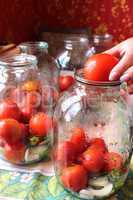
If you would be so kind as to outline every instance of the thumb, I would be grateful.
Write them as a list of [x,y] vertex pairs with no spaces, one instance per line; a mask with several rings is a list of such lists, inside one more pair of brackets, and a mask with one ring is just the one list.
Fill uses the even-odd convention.
[[107,50],[102,53],[104,53],[109,54],[115,56],[119,58],[121,54],[120,44],[119,44],[115,46],[110,49]]

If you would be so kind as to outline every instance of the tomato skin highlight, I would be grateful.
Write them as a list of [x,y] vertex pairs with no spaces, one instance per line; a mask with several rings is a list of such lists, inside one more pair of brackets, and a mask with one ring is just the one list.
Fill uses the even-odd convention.
[[6,99],[1,102],[0,103],[0,119],[12,118],[19,121],[21,118],[21,113],[16,103],[15,104],[12,100],[8,99]]
[[104,156],[105,165],[104,168],[105,171],[110,172],[113,170],[121,170],[123,165],[123,159],[121,155],[115,152],[107,152]]
[[86,61],[85,66],[83,70],[83,75],[85,79],[93,81],[109,81],[109,75],[114,66],[118,63],[119,60],[115,57],[111,55],[103,53],[99,54],[96,54],[92,56]]
[[47,135],[51,130],[53,126],[53,123],[52,118],[51,118],[46,114],[42,112],[39,112],[33,116],[32,117],[29,122],[29,126],[31,135],[36,136],[47,136]]
[[7,119],[0,120],[0,136],[3,140],[9,144],[13,144],[18,142],[22,137],[22,132],[20,123],[14,119],[9,119],[11,118]]
[[103,158],[104,154],[103,152],[98,150],[97,148],[93,148],[89,147],[80,157],[79,160],[88,172],[92,173],[96,173],[101,171],[103,168],[104,164],[104,160]]
[[62,74],[59,78],[59,87],[61,91],[65,91],[66,90],[73,85],[75,81],[73,77],[69,75],[63,76]]
[[73,191],[77,192],[81,190],[82,189],[86,188],[88,183],[88,175],[86,171],[82,165],[72,165],[74,166],[70,166],[66,168],[65,167],[63,171],[62,170],[61,181],[64,187],[65,187],[72,190]]

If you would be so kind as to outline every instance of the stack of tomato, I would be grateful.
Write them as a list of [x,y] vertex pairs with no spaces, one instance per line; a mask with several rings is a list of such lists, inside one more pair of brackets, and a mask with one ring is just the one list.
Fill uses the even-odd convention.
[[46,113],[49,107],[49,99],[51,98],[51,94],[53,95],[52,98],[56,99],[58,94],[52,89],[50,89],[50,94],[48,88],[43,88],[40,81],[36,80],[29,80],[16,87],[9,89],[5,98],[0,101],[0,130],[1,152],[3,158],[13,163],[20,164],[24,164],[32,162],[37,161],[43,158],[48,157],[49,141],[49,133],[52,131],[53,125],[52,117]]
[[108,173],[111,173],[111,171],[116,170],[122,172],[123,170],[124,162],[122,157],[119,153],[113,152],[109,152],[104,140],[102,138],[98,138],[88,139],[83,128],[74,128],[71,133],[71,135],[72,135],[70,139],[60,143],[58,145],[55,152],[55,160],[60,178],[60,180],[64,187],[74,192],[78,192],[83,189],[85,189],[89,187],[89,180],[92,176],[97,175]]

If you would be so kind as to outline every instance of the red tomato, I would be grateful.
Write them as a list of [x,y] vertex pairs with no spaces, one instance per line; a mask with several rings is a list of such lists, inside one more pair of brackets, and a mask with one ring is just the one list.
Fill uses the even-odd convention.
[[97,148],[100,152],[100,150],[104,152],[108,151],[107,150],[106,145],[103,139],[101,138],[95,138],[91,140],[90,143],[90,147],[93,148]]
[[60,76],[59,79],[59,87],[61,91],[65,91],[66,90],[71,86],[74,84],[74,78],[72,76],[68,75],[64,76]]
[[62,166],[67,166],[73,162],[76,158],[76,149],[73,143],[69,141],[65,141],[65,142],[59,144],[55,151],[55,157],[56,163],[57,161],[59,165]]
[[53,123],[52,120],[52,118],[51,118],[46,114],[42,112],[40,112],[36,114],[30,119],[29,126],[31,134],[31,135],[38,136],[46,136],[49,132],[50,131],[51,131]]
[[41,88],[40,87],[39,81],[35,80],[33,80],[25,82],[22,86],[22,89],[29,92],[33,91],[37,91]]
[[104,153],[95,148],[91,148],[89,147],[81,156],[80,160],[85,168],[86,168],[88,172],[92,173],[96,173],[101,171],[104,165],[104,158],[103,160]]
[[117,64],[119,60],[115,57],[111,55],[107,54],[96,54],[92,56],[86,61],[85,66],[83,70],[84,78],[88,80],[97,81],[109,81],[109,75],[113,67]]
[[79,154],[84,152],[87,147],[87,143],[85,133],[83,129],[81,128],[74,128],[72,131],[72,136],[70,140],[73,144],[74,143],[77,150],[78,155]]
[[24,144],[22,143],[17,143],[13,145],[6,144],[4,148],[4,157],[9,161],[16,164],[23,161],[24,159],[25,152],[26,148]]
[[19,123],[14,119],[2,119],[4,120],[0,120],[0,137],[8,143],[11,144],[17,143],[22,137],[22,133],[20,123]]
[[5,99],[7,100],[2,100],[4,101],[0,102],[0,119],[11,118],[18,120],[22,119],[21,118],[21,113],[16,103],[15,103],[11,100],[9,99]]
[[121,169],[123,165],[123,160],[121,155],[117,153],[113,152],[107,152],[104,156],[105,164],[105,168],[104,166],[105,171],[109,172],[113,170],[121,170]]
[[86,171],[82,165],[75,165],[67,167],[62,171],[61,180],[61,181],[64,186],[65,187],[75,192],[77,192],[81,190],[82,189],[86,188],[88,183],[88,175]]

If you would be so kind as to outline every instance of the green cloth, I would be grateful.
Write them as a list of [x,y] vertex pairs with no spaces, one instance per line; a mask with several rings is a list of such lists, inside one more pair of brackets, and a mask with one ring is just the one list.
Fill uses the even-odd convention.
[[[50,177],[42,175],[39,173],[32,173],[12,172],[4,170],[0,170],[0,197],[11,197],[8,199],[16,198],[14,199],[23,200],[78,200],[78,198],[74,197],[69,193],[62,188],[58,183],[55,177]],[[113,197],[108,200],[133,200],[133,171],[129,173],[129,176],[125,185],[119,193]]]

